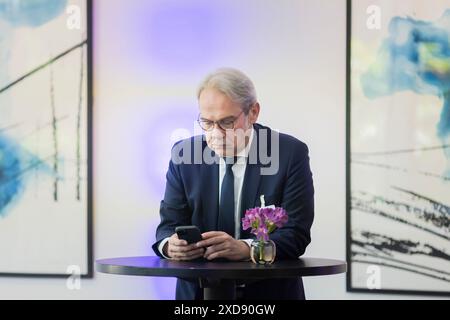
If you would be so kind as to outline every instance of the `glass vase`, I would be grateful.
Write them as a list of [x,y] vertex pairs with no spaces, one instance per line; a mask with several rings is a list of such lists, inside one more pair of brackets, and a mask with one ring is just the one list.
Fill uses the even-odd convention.
[[271,240],[266,241],[262,240],[253,240],[251,247],[251,260],[256,264],[260,264],[264,265],[271,264],[274,262],[276,254],[276,248],[275,243]]

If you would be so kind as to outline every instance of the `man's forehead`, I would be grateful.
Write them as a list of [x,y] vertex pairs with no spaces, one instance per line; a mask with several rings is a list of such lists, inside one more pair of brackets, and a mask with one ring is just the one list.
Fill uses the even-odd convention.
[[234,118],[235,116],[236,115],[232,112],[222,113],[204,113],[200,112],[200,117],[203,119],[215,121],[221,120],[229,118]]
[[235,117],[237,112],[240,112],[240,108],[233,105],[225,105],[227,106],[222,105],[218,106],[210,106],[204,107],[200,106],[200,116],[204,119],[212,120],[215,121],[223,119],[230,117]]

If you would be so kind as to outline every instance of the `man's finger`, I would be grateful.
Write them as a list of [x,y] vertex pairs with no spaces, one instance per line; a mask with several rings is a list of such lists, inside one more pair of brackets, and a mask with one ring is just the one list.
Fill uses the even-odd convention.
[[196,244],[195,243],[191,244],[187,245],[189,244],[183,245],[183,244],[181,245],[177,244],[169,243],[171,246],[175,247],[186,248],[186,247],[190,248],[188,247],[192,248],[196,248]]
[[179,258],[186,257],[190,257],[196,255],[197,255],[204,252],[202,249],[195,249],[197,250],[193,250],[186,252],[174,252],[173,256],[176,257],[181,257]]
[[192,256],[180,258],[180,260],[185,261],[187,261],[202,257],[203,255],[203,253],[200,253]]
[[205,258],[209,260],[210,260],[222,257],[225,258],[227,257],[230,251],[229,249],[225,249],[225,250],[218,251],[211,254],[207,257]]
[[192,250],[188,252],[185,253],[187,257],[197,256],[200,255],[198,254],[203,255],[205,251],[204,248],[199,248],[201,249]]
[[190,245],[184,246],[171,246],[170,251],[175,252],[187,252],[197,248],[194,243]]
[[228,248],[227,243],[228,242],[223,242],[221,243],[207,247],[206,251],[205,252],[205,257],[206,257],[215,252],[216,252],[227,249]]
[[227,240],[229,236],[224,236],[222,233],[222,235],[211,238],[197,242],[196,245],[198,247],[206,247],[217,244],[221,243]]
[[211,231],[203,233],[202,234],[202,238],[204,239],[208,239],[213,237],[220,236],[226,234],[225,232],[219,231]]
[[170,238],[172,239],[169,239],[170,244],[178,246],[187,245],[187,241],[185,240],[183,240],[175,238]]
[[200,249],[192,250],[188,252],[173,252],[171,256],[174,258],[178,259],[182,259],[187,258],[193,259],[194,255],[196,257],[204,256],[203,255],[204,252],[202,248]]

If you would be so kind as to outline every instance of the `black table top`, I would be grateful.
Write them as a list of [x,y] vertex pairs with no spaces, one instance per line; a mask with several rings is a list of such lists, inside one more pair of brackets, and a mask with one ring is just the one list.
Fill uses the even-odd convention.
[[252,262],[233,262],[229,261],[221,262],[197,261],[177,261],[162,259],[155,256],[146,256],[142,257],[127,257],[96,260],[96,267],[98,272],[105,273],[123,275],[190,278],[209,278],[232,279],[250,279],[281,278],[329,275],[342,273],[346,272],[347,268],[346,262],[337,260],[313,258],[300,258],[297,260],[289,260],[277,261],[272,264],[267,266],[261,265],[257,265]]

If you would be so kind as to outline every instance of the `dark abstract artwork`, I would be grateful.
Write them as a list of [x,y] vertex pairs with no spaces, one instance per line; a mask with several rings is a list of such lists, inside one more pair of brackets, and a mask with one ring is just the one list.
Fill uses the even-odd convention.
[[[347,105],[348,119],[347,217],[348,221],[347,254],[350,270],[347,276],[347,287],[351,291],[387,292],[450,295],[450,1],[409,1],[348,1],[349,10],[348,101]],[[366,21],[375,19],[380,18],[380,26]]]
[[80,275],[87,276],[91,275],[91,213],[90,156],[90,116],[91,112],[90,85],[90,1],[84,0],[0,0],[0,275],[29,275],[62,276],[69,270],[76,270]]

